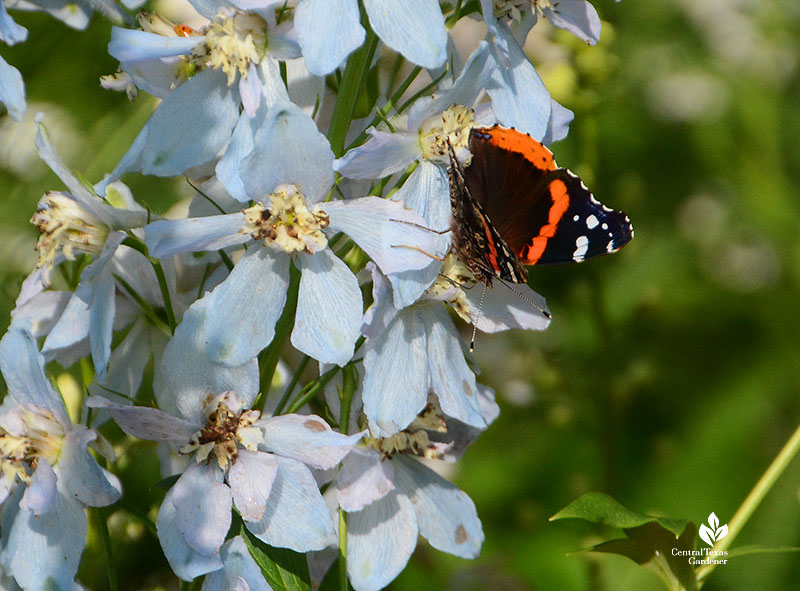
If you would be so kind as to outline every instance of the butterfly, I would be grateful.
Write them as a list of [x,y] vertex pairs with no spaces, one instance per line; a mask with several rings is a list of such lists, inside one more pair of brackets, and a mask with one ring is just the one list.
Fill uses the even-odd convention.
[[552,152],[528,134],[496,125],[491,127],[476,127],[471,129],[469,138],[470,164],[462,166],[450,145],[450,197],[453,215],[451,227],[453,251],[479,281],[490,287],[495,278],[514,283],[526,283],[528,276],[526,265],[576,262],[618,250],[632,239],[634,234],[630,220],[624,212],[611,209],[597,201],[578,176],[566,169],[557,167]]

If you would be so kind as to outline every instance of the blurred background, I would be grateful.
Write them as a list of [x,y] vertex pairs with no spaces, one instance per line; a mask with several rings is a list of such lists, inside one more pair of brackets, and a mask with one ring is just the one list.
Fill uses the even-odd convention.
[[[569,137],[552,147],[560,163],[579,174],[601,202],[630,214],[637,236],[621,253],[580,265],[531,269],[531,286],[546,297],[554,318],[547,332],[479,336],[475,354],[484,381],[495,388],[503,413],[477,442],[450,476],[476,503],[487,538],[480,558],[472,562],[454,558],[420,544],[411,563],[390,589],[496,589],[655,590],[664,588],[656,576],[623,557],[577,552],[615,533],[580,521],[548,522],[548,518],[585,491],[604,491],[635,511],[705,522],[712,510],[726,524],[800,421],[800,73],[800,4],[793,0],[668,0],[653,2],[593,1],[604,22],[600,44],[592,48],[543,21],[533,29],[525,48],[554,98],[576,113]],[[153,108],[155,102],[143,93],[135,102],[99,87],[98,77],[115,71],[117,63],[105,52],[111,26],[96,16],[87,32],[75,32],[44,15],[15,12],[15,18],[31,31],[27,42],[0,52],[24,74],[29,102],[27,123],[20,125],[0,116],[0,261],[0,330],[4,331],[22,278],[33,267],[36,233],[28,222],[43,192],[63,187],[38,159],[33,144],[33,113],[42,109],[56,145],[69,164],[95,182],[118,161]],[[149,486],[160,479],[149,442],[132,447],[120,461],[128,502],[141,503],[110,515],[121,589],[176,588],[153,535],[129,515],[149,511],[163,492]],[[786,471],[733,545],[800,546],[800,460]],[[717,568],[704,589],[794,590],[800,579],[798,554],[744,556]],[[125,178],[138,199],[160,213],[190,192],[184,181],[130,175]],[[98,542],[91,533],[81,580],[93,590],[106,589],[105,573],[97,567]],[[482,25],[466,22],[463,33],[482,37]]]

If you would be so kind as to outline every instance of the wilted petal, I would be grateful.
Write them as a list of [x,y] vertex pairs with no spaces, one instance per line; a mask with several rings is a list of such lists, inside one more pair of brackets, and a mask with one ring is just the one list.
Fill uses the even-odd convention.
[[231,522],[231,507],[232,497],[230,488],[220,481],[221,473],[215,464],[200,465],[193,463],[186,470],[172,488],[172,503],[176,510],[177,524],[187,543],[195,551],[206,556],[215,554],[223,543]]
[[421,147],[417,133],[391,133],[379,131],[370,126],[366,131],[371,137],[366,143],[350,150],[340,158],[334,161],[333,169],[347,177],[355,179],[384,177],[404,169],[421,156]]
[[404,569],[417,544],[418,530],[417,521],[411,501],[405,496],[393,491],[380,499],[372,503],[362,510],[347,514],[347,568],[350,581],[356,591],[376,591],[385,587]]
[[263,445],[270,452],[302,462],[316,469],[329,469],[339,463],[365,433],[361,432],[348,436],[334,431],[323,419],[313,415],[304,415],[290,414],[261,419],[258,424],[264,432]]
[[85,544],[87,529],[87,523],[83,505],[64,491],[58,490],[47,512],[37,516],[32,511],[19,510],[9,530],[3,532],[5,546],[3,550],[4,567],[8,567],[21,588],[41,590],[50,589],[74,590],[78,588],[74,580]]
[[214,251],[231,246],[239,245],[250,239],[249,235],[238,233],[243,223],[244,218],[241,212],[230,214],[172,220],[161,220],[150,223],[145,228],[146,242],[151,256],[158,258],[165,258],[173,255],[187,252]]
[[97,438],[96,433],[77,424],[71,431],[67,432],[62,445],[61,455],[55,469],[59,477],[61,488],[70,493],[79,500],[89,506],[107,506],[119,499],[121,492],[120,484],[116,476],[106,472],[102,469],[89,451],[88,444]]
[[437,0],[418,0],[411,5],[390,0],[364,0],[364,5],[369,17],[370,23],[377,34],[387,45],[401,54],[409,61],[427,68],[435,68],[443,64],[447,56],[446,50],[447,36],[443,15]]
[[249,551],[246,544],[240,535],[225,542],[220,551],[220,556],[224,565],[221,569],[208,574],[203,582],[202,591],[237,591],[241,590],[258,591],[270,591],[271,589]]
[[36,342],[30,333],[12,325],[0,341],[0,369],[7,385],[9,394],[18,402],[27,402],[31,404],[50,411],[59,421],[63,425],[68,425],[69,421],[63,401],[53,388],[44,373],[44,359],[38,349]]
[[444,413],[467,424],[478,427],[486,427],[481,413],[477,398],[477,388],[474,374],[469,368],[461,352],[462,343],[453,323],[441,305],[426,306],[424,320],[427,337],[428,369],[431,381],[430,388],[438,397]]
[[360,288],[354,273],[329,249],[324,249],[312,255],[301,254],[296,261],[301,274],[295,322],[291,337],[292,346],[323,363],[335,363],[343,367],[353,356],[355,342],[360,334],[363,306]]
[[190,547],[178,526],[177,510],[173,503],[174,495],[174,486],[167,493],[160,507],[156,523],[158,537],[165,555],[173,572],[184,581],[191,581],[196,577],[222,568],[223,564],[219,554],[205,555],[198,553]]
[[336,493],[339,504],[343,510],[350,512],[362,510],[366,506],[382,498],[395,488],[394,483],[394,471],[391,461],[383,461],[380,455],[374,449],[355,448],[344,459],[337,477],[337,486]]
[[365,32],[359,21],[359,12],[356,0],[303,0],[297,6],[295,14],[295,24],[298,39],[309,71],[318,76],[327,75],[339,66],[349,54],[364,42]]
[[275,456],[279,464],[278,473],[274,481],[264,517],[258,522],[245,522],[248,529],[257,537],[271,546],[284,547],[300,552],[322,549],[335,541],[335,532],[329,509],[318,490],[316,482],[308,468],[302,464],[293,460]]
[[0,101],[6,108],[10,116],[18,122],[22,122],[26,111],[25,92],[25,86],[21,75],[19,71],[8,63],[0,56]]
[[197,429],[198,426],[186,420],[173,416],[156,408],[116,404],[98,396],[92,396],[87,399],[86,405],[91,408],[105,408],[124,432],[133,437],[154,441],[163,441],[179,443],[186,443]]
[[262,519],[270,492],[278,470],[277,460],[269,454],[240,449],[236,458],[228,473],[227,480],[231,488],[234,503],[237,509],[244,519],[248,521],[258,521]]
[[395,468],[395,481],[398,488],[411,499],[418,521],[420,534],[434,547],[442,551],[465,558],[474,558],[479,555],[484,536],[479,518],[474,504],[468,495],[412,457],[401,456],[393,460]]
[[114,26],[112,30],[111,39],[108,46],[108,53],[121,62],[133,62],[145,60],[152,60],[167,57],[188,54],[193,47],[203,42],[203,38],[192,36],[187,37],[179,36],[165,36],[140,30],[122,28]]
[[383,333],[365,343],[364,354],[364,365],[365,375],[362,395],[365,413],[369,419],[371,431],[376,434],[392,434],[408,426],[427,403],[428,386],[425,326],[420,305],[400,311],[394,320]]
[[238,262],[227,278],[211,292],[198,302],[205,302],[207,350],[209,357],[215,362],[236,366],[246,362],[255,356],[272,341],[275,325],[283,310],[289,281],[289,256],[257,246],[250,249]]
[[19,504],[20,509],[24,511],[29,511],[38,516],[44,514],[49,510],[57,492],[57,477],[52,467],[45,461],[39,459],[35,470]]
[[372,196],[356,199],[326,203],[324,209],[330,218],[330,229],[335,232],[340,231],[345,233],[359,245],[381,269],[386,275],[404,271],[425,268],[437,256],[442,257],[450,244],[448,239],[427,228],[425,220],[418,214],[400,202]]
[[594,45],[599,41],[601,29],[601,21],[595,8],[587,0],[562,0],[553,4],[553,8],[543,8],[543,13],[553,25],[568,31],[574,34],[590,45]]

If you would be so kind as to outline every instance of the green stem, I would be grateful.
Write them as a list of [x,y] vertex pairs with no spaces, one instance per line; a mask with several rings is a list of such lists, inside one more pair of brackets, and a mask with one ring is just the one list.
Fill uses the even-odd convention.
[[[728,534],[714,545],[710,551],[724,551],[729,547],[761,502],[800,450],[800,424],[787,442],[753,488],[728,524]],[[698,570],[697,575],[698,582],[702,583],[715,568],[716,564],[707,564]]]
[[338,88],[337,99],[333,111],[328,135],[332,150],[336,157],[340,157],[344,152],[344,146],[346,135],[350,125],[357,100],[365,82],[368,71],[379,40],[367,22],[365,11],[361,7],[362,23],[367,32],[365,43],[349,57],[341,82]]
[[346,515],[343,509],[340,507],[338,511],[339,513],[339,545],[338,543],[339,558],[338,562],[339,574],[340,591],[348,591],[349,589],[347,573],[347,532]]
[[100,541],[104,551],[108,580],[108,585],[109,591],[118,591],[118,585],[115,568],[113,562],[113,555],[110,535],[108,529],[106,517],[107,510],[103,508],[93,508],[91,511],[95,518],[96,525],[99,535]]
[[173,309],[171,298],[165,274],[159,260],[149,256],[148,250],[145,244],[136,237],[130,235],[121,243],[138,251],[147,258],[154,270],[161,293],[168,325],[172,335],[177,324]]
[[342,381],[342,392],[340,398],[341,405],[339,427],[341,432],[346,436],[349,431],[349,419],[352,400],[357,387],[357,380],[355,367],[351,365],[343,368]]
[[274,415],[279,415],[288,401],[291,394],[299,381],[302,374],[305,370],[311,358],[307,355],[305,355],[294,373],[290,382],[286,388],[279,402],[274,411]]
[[261,392],[253,407],[262,408],[272,382],[274,374],[286,341],[289,336],[294,325],[300,279],[300,271],[292,264],[290,268],[290,278],[284,310],[275,327],[274,337],[271,344],[259,355],[260,377],[260,388]]
[[172,330],[158,315],[154,308],[142,298],[128,282],[114,272],[113,276],[125,291],[135,300],[151,323],[168,337],[172,337]]

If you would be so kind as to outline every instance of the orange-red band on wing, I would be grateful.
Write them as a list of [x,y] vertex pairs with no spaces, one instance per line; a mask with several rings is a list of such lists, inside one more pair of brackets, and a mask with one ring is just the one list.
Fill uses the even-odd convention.
[[566,185],[561,179],[557,179],[550,182],[549,189],[553,204],[549,211],[548,223],[542,227],[537,236],[533,238],[530,244],[524,246],[518,254],[523,264],[532,265],[537,263],[542,256],[546,248],[548,240],[554,236],[556,232],[558,224],[569,207],[570,199]]
[[494,126],[487,128],[476,128],[477,132],[490,136],[489,142],[495,146],[521,155],[539,170],[555,170],[557,166],[552,153],[542,144],[529,135],[513,129],[504,128],[499,126]]

